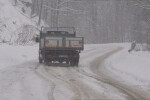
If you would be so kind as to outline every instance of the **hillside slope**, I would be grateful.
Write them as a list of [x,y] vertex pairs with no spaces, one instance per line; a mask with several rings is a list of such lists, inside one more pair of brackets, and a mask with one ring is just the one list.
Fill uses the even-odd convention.
[[6,41],[10,43],[19,43],[24,44],[29,43],[30,40],[33,40],[33,37],[38,33],[36,28],[35,25],[36,27],[36,22],[33,21],[28,17],[23,14],[19,8],[19,7],[13,5],[13,3],[8,0],[0,0],[0,42],[5,42],[3,41],[7,42]]

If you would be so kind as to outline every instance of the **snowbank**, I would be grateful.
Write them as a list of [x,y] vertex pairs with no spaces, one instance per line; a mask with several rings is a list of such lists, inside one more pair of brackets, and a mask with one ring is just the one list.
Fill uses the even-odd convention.
[[145,88],[149,87],[150,85],[150,56],[150,52],[146,51],[140,51],[136,52],[134,51],[130,53],[128,53],[128,50],[130,47],[129,43],[128,45],[123,45],[124,49],[118,53],[115,54],[107,59],[104,64],[106,68],[107,68],[109,72],[113,73],[117,77],[119,81],[126,83],[133,86],[139,86]]
[[26,46],[12,46],[5,44],[0,44],[0,68],[2,68],[8,66],[19,65],[17,64],[25,63],[25,62],[33,60],[38,59],[38,45]]
[[17,46],[4,44],[0,44],[0,100],[49,100],[48,96],[51,91],[50,91],[52,86],[51,84],[40,77],[36,74],[35,73],[35,68],[38,66],[36,66],[38,63],[38,47],[37,45],[29,46]]

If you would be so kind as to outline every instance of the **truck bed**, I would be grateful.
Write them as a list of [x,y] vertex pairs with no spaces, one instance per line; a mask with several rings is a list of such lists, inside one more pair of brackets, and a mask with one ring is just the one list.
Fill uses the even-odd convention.
[[83,37],[46,37],[44,41],[45,41],[45,44],[43,45],[45,49],[52,50],[83,50]]

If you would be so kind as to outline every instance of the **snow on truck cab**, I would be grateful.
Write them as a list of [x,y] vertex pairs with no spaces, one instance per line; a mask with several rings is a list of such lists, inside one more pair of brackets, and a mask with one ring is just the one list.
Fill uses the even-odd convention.
[[71,66],[78,66],[80,55],[79,56],[80,51],[84,49],[84,38],[82,37],[76,37],[76,33],[74,28],[72,27],[42,27],[41,29],[39,38],[37,39],[39,42],[39,63],[45,62],[43,63],[48,64],[50,64],[49,65],[53,63],[65,63]]

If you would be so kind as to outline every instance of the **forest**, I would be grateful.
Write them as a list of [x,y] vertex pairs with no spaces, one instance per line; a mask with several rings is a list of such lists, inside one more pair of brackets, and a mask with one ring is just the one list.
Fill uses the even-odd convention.
[[25,3],[27,7],[31,8],[30,18],[31,17],[32,18],[39,17],[37,22],[40,26],[42,20],[45,24],[51,27],[75,27],[77,32],[77,35],[85,37],[85,42],[88,43],[118,43],[135,41],[139,43],[143,43],[150,44],[150,12],[150,1],[148,0],[31,0],[33,1],[27,0],[14,0],[15,5],[17,5],[17,2],[20,1]]

